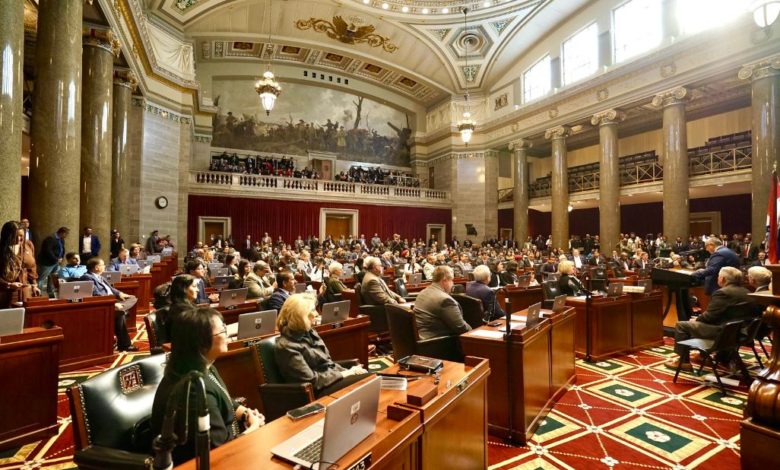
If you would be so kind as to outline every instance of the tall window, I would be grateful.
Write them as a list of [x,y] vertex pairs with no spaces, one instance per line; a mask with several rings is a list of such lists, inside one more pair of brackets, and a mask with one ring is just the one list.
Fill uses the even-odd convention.
[[678,0],[676,15],[681,32],[685,34],[694,34],[710,28],[715,28],[721,26],[739,18],[748,11],[750,0]]
[[618,63],[654,48],[661,42],[663,33],[662,14],[662,2],[658,0],[630,0],[613,11],[613,26],[614,62]]
[[576,82],[596,72],[598,67],[598,28],[596,23],[593,23],[564,42],[562,47],[563,57],[563,84],[566,85]]
[[550,58],[549,54],[541,59],[523,74],[523,101],[528,102],[542,97],[549,93],[551,86],[551,69]]

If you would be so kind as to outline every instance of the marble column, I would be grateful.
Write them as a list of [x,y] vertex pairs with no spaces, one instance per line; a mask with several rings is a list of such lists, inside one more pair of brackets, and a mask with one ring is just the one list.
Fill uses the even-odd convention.
[[82,25],[83,1],[39,0],[35,64],[36,70],[31,127],[31,149],[29,187],[30,221],[41,238],[55,232],[60,225],[70,228],[73,233],[65,241],[66,251],[76,251],[80,209],[80,199],[78,185],[80,180],[81,114]]
[[752,135],[752,220],[751,227],[754,243],[758,244],[763,240],[766,229],[766,216],[771,185],[771,172],[778,164],[780,157],[780,55],[754,64],[747,65],[740,70],[738,75],[741,80],[751,79]]
[[591,124],[599,126],[600,151],[599,200],[599,231],[600,243],[603,252],[609,254],[619,241],[621,223],[620,202],[620,186],[618,136],[618,123],[625,118],[624,113],[611,109],[592,115]]
[[0,187],[3,195],[0,199],[0,224],[10,220],[19,220],[21,208],[21,164],[23,119],[22,118],[23,75],[24,21],[24,2],[16,1],[2,1],[0,5],[0,169]]
[[521,139],[509,143],[509,148],[513,153],[514,178],[513,197],[513,213],[514,217],[513,232],[513,237],[521,247],[526,240],[529,234],[528,224],[529,218],[528,212],[529,206],[529,191],[527,150],[531,145],[530,141]]
[[657,107],[662,107],[663,120],[663,233],[670,241],[680,237],[684,240],[688,239],[690,229],[689,222],[689,160],[687,154],[687,136],[685,104],[689,95],[688,90],[684,87],[678,87],[659,94],[653,98],[652,104]]
[[118,50],[113,44],[114,40],[110,31],[86,29],[83,36],[82,127],[80,204],[80,228],[89,226],[103,243],[100,255],[107,260],[110,255],[108,245],[110,239],[111,221],[112,175],[112,149],[113,59]]
[[559,126],[546,130],[545,139],[551,139],[552,174],[551,179],[551,222],[552,247],[567,250],[570,236],[569,229],[569,215],[568,211],[569,203],[567,164],[566,138],[570,133],[570,128],[566,126]]
[[125,240],[129,240],[130,228],[130,212],[132,187],[128,161],[130,157],[129,150],[131,97],[137,83],[135,76],[131,71],[115,71],[113,85],[112,153],[111,216],[111,227],[118,230]]

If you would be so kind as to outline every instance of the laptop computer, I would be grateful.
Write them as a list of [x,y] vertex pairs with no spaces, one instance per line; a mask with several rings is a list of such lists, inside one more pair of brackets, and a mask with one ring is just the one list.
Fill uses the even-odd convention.
[[413,273],[410,277],[410,279],[409,284],[414,285],[420,284],[423,282],[422,275],[421,273]]
[[173,254],[173,248],[171,247],[164,247],[161,253],[162,256],[169,256]]
[[637,282],[637,286],[645,288],[644,289],[644,293],[651,293],[653,288],[652,284],[652,280],[648,279],[644,279],[646,280],[638,280]]
[[224,267],[223,263],[217,262],[213,262],[215,263],[208,263],[208,270],[213,273],[214,272],[219,269]]
[[161,261],[161,256],[157,255],[151,255],[146,257],[146,261],[147,265],[155,263],[160,263]]
[[109,284],[113,286],[116,283],[121,281],[121,273],[118,271],[104,271],[101,275],[108,283]]
[[211,270],[212,275],[215,277],[224,277],[229,275],[229,269],[227,268],[223,267]]
[[558,313],[564,310],[566,306],[567,295],[559,295],[554,298],[553,307],[552,305],[552,310],[554,313]]
[[94,286],[92,281],[76,281],[74,282],[60,282],[58,294],[58,299],[73,301],[78,301],[84,298],[93,296],[93,290]]
[[623,283],[622,283],[612,282],[614,283],[610,283],[607,289],[607,296],[610,297],[618,297],[622,295],[623,291]]
[[224,290],[220,292],[219,303],[219,307],[232,308],[236,306],[245,302],[247,296],[248,290],[247,288],[239,288],[241,289]]
[[12,308],[0,310],[0,336],[18,334],[22,333],[24,326],[24,320],[25,308]]
[[143,269],[152,264],[152,263],[146,260],[142,260],[138,259],[139,260],[136,260],[138,268],[141,269]]
[[[337,461],[375,431],[379,400],[381,380],[378,376],[326,406],[325,418],[316,422],[296,435],[271,449],[272,454],[289,462],[298,464],[308,469],[330,468],[333,462]],[[319,462],[327,463],[320,467]]]
[[139,265],[133,264],[119,264],[119,268],[118,272],[123,276],[128,276],[134,274],[136,274],[139,270],[140,269]]
[[228,286],[231,280],[235,280],[233,276],[217,276],[215,279],[214,285],[215,289],[220,290],[226,289]]
[[304,283],[296,283],[294,293],[304,293],[306,290],[306,284]]
[[539,323],[542,303],[540,302],[528,307],[526,318],[526,327],[530,328],[535,326]]
[[529,287],[530,285],[531,280],[531,276],[529,275],[518,276],[517,286],[520,287]]
[[547,281],[558,281],[558,277],[559,278],[557,273],[548,273],[550,274],[545,274],[544,280]]
[[261,336],[274,333],[277,314],[277,309],[254,312],[239,315],[238,320],[237,339],[240,340]]
[[321,324],[339,323],[343,322],[348,318],[350,310],[350,299],[342,301],[327,303],[322,306]]

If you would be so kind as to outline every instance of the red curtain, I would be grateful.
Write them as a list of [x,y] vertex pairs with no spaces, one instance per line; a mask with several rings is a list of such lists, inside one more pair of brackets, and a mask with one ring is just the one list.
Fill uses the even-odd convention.
[[230,217],[233,231],[232,236],[237,243],[248,235],[257,241],[266,231],[275,241],[279,235],[287,242],[291,242],[299,235],[305,239],[308,235],[319,235],[320,208],[349,209],[358,210],[359,216],[358,226],[360,234],[364,234],[368,240],[377,232],[384,240],[395,232],[408,239],[426,237],[426,224],[446,224],[447,239],[451,239],[451,210],[397,206],[381,206],[362,204],[352,204],[311,201],[295,201],[249,198],[238,198],[211,196],[190,195],[188,206],[188,243],[191,248],[197,240],[198,232],[198,217]]

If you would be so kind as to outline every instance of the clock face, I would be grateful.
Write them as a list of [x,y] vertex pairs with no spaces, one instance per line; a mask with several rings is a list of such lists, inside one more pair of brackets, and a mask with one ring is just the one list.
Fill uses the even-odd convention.
[[155,204],[159,209],[163,209],[167,207],[168,205],[168,201],[166,197],[162,196],[160,196],[155,200]]

